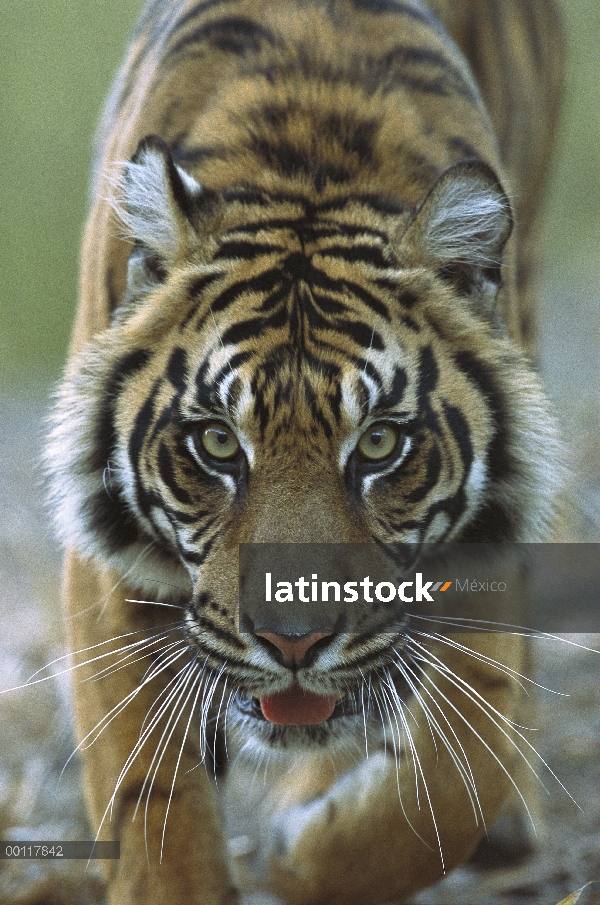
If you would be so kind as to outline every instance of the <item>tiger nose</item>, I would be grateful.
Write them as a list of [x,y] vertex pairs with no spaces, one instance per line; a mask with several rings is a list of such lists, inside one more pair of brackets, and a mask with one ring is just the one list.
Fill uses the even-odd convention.
[[287,635],[268,632],[255,632],[256,635],[266,640],[280,651],[282,658],[277,658],[287,667],[295,667],[300,665],[304,659],[308,651],[319,641],[324,638],[331,636],[333,632],[313,632],[302,635]]

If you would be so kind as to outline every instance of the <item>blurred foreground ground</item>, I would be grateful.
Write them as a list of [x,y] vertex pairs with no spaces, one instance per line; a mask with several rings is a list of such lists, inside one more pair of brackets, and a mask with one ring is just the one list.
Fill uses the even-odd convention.
[[[414,898],[415,905],[551,905],[589,880],[600,880],[600,636],[576,637],[593,651],[565,644],[541,643],[536,645],[536,681],[570,697],[540,691],[534,744],[581,807],[580,811],[550,776],[546,776],[547,794],[543,794],[538,827],[540,839],[537,853],[515,869],[488,871],[466,867],[455,872],[437,887]],[[33,392],[0,400],[0,580],[3,593],[0,598],[0,689],[12,688],[64,652],[58,599],[60,557],[42,505],[43,492],[37,463],[43,435],[44,394]],[[68,700],[68,680],[64,677],[0,697],[0,839],[91,839],[84,811],[77,758],[72,759],[60,775],[74,748]],[[546,294],[542,318],[542,368],[563,423],[575,477],[572,489],[579,539],[600,541],[600,354],[600,309],[598,287],[591,285],[561,287],[559,282]],[[0,905],[91,905],[102,902],[102,888],[93,868],[85,872],[85,862],[67,862],[56,868],[46,863],[0,861]],[[235,814],[230,830],[236,852],[251,851],[255,841],[245,788],[243,797],[231,794]],[[249,893],[244,905],[274,905],[273,900]],[[581,899],[581,905],[600,902],[600,893],[591,888]],[[255,793],[260,797],[261,776]]]

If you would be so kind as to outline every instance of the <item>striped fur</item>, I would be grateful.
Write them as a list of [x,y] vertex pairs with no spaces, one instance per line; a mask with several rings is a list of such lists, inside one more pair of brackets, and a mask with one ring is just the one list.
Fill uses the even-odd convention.
[[[95,616],[72,621],[71,644],[79,651],[106,642],[122,657],[116,639],[131,631],[173,633],[196,701],[202,692],[201,732],[225,710],[247,743],[309,761],[316,751],[343,758],[363,732],[382,753],[340,785],[298,783],[297,804],[321,792],[323,805],[274,817],[271,883],[287,902],[382,903],[434,881],[444,868],[465,858],[506,794],[515,754],[514,735],[473,705],[479,693],[509,721],[519,698],[494,661],[520,670],[524,646],[500,636],[469,637],[473,657],[432,642],[424,659],[437,692],[454,742],[443,747],[456,781],[440,781],[426,726],[414,732],[415,747],[437,796],[426,819],[406,788],[419,783],[415,759],[385,756],[379,716],[358,706],[366,681],[378,701],[402,709],[402,693],[421,703],[418,641],[402,636],[333,635],[295,677],[306,691],[353,698],[353,712],[315,727],[273,727],[234,705],[233,694],[257,698],[289,687],[290,673],[261,639],[237,631],[237,545],[250,542],[540,541],[549,535],[561,473],[559,444],[543,391],[526,353],[533,348],[532,290],[537,257],[537,214],[560,91],[560,42],[554,7],[521,0],[169,0],[152,0],[142,16],[104,114],[97,150],[91,210],[83,248],[81,299],[67,374],[60,389],[48,451],[59,531],[70,551],[66,582],[67,612],[89,607]],[[204,755],[187,731],[198,717],[174,662],[157,668],[154,698],[146,690],[149,653],[112,673],[99,697],[92,682],[76,689],[80,738],[130,695],[131,702],[85,755],[91,811],[98,825],[112,800],[126,857],[108,883],[111,903],[236,901],[207,777],[174,779]],[[127,820],[149,785],[137,751],[155,709],[173,726],[160,751],[145,830]],[[368,461],[358,450],[361,436],[382,423],[395,432],[397,445],[383,461]],[[236,454],[222,461],[207,453],[201,432],[215,422],[237,440]],[[181,620],[174,628],[153,609],[128,602],[141,595],[180,608]],[[459,680],[446,689],[436,656],[452,674],[466,677],[473,694],[466,697]],[[463,808],[470,786],[461,751],[474,772],[478,808]],[[161,798],[173,803],[167,835],[163,834]],[[190,825],[203,826],[201,845],[183,837]],[[155,860],[139,857],[144,831]],[[157,839],[169,855],[156,868]],[[353,822],[359,796],[363,830]],[[170,682],[178,695],[169,716]]]

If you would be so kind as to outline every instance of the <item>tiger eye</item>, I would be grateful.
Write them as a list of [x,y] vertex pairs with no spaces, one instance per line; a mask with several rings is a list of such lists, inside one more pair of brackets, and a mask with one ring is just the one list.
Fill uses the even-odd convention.
[[373,461],[381,460],[386,458],[394,451],[397,441],[397,432],[391,427],[384,424],[375,424],[368,428],[361,437],[358,443],[358,449],[362,456],[367,459]]
[[218,423],[214,423],[209,425],[202,430],[201,437],[202,446],[208,455],[215,459],[222,460],[227,460],[235,456],[240,447],[239,441],[233,432],[228,426]]

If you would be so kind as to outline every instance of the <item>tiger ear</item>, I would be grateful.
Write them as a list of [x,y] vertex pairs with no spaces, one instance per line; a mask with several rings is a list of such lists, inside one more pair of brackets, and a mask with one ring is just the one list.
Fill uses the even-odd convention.
[[170,265],[176,260],[190,235],[202,187],[195,179],[175,164],[166,143],[157,136],[148,136],[141,142],[133,157],[125,166],[121,181],[122,201],[116,205],[117,213],[125,228],[126,237],[134,240],[134,246],[129,262],[127,283],[130,296],[164,279]]
[[482,161],[466,161],[457,163],[444,172],[426,197],[412,223],[401,238],[398,250],[402,258],[407,258],[413,266],[424,266],[432,268],[461,294],[489,307],[494,304],[501,281],[500,272],[504,248],[514,226],[510,202],[494,171]]

